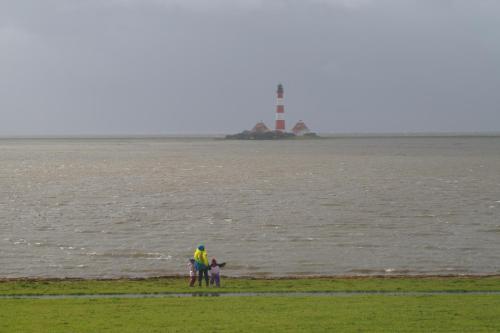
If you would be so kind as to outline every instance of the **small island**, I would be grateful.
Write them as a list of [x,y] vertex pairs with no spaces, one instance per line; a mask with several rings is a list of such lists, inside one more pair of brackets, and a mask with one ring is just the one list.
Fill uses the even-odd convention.
[[302,136],[298,136],[292,133],[286,132],[275,131],[271,131],[263,133],[253,132],[247,130],[236,134],[226,135],[225,139],[232,140],[272,140],[295,139],[312,139],[321,138],[315,133],[309,133]]
[[294,127],[291,132],[289,132],[278,130],[271,130],[261,121],[254,126],[252,130],[246,130],[242,132],[236,134],[226,135],[225,139],[234,140],[272,140],[295,139],[312,139],[321,138],[315,133],[310,131],[303,121],[299,121]]
[[240,140],[271,140],[294,139],[299,139],[297,138],[305,139],[320,138],[316,133],[310,131],[306,124],[301,120],[292,128],[291,132],[287,132],[285,128],[284,109],[284,100],[283,102],[284,92],[283,85],[279,84],[276,92],[277,96],[276,109],[276,115],[275,130],[271,130],[265,125],[263,121],[258,122],[253,128],[252,130],[246,130],[236,134],[226,135],[225,139]]

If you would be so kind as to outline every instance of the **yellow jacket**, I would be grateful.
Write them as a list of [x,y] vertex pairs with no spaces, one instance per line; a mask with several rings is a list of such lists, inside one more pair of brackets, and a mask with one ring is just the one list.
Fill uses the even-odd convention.
[[[194,254],[194,259],[198,266],[198,268],[205,268],[209,266],[208,258],[206,250],[202,250],[196,249],[195,253]],[[203,265],[206,267],[201,267],[199,266]]]

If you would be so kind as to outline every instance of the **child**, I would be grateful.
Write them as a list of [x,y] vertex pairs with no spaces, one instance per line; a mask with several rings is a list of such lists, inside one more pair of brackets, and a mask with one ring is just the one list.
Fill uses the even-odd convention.
[[195,264],[195,260],[191,258],[192,259],[189,259],[188,267],[189,271],[190,281],[189,286],[193,288],[196,281],[196,273]]
[[225,265],[225,263],[218,264],[215,258],[213,258],[211,262],[210,269],[210,285],[213,285],[215,281],[215,283],[216,287],[220,287],[220,267],[224,267]]

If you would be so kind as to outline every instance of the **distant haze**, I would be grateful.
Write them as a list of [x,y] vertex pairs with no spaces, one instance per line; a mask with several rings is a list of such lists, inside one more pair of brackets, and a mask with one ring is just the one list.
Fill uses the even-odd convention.
[[284,84],[287,128],[302,119],[313,130],[320,132],[455,132],[500,131],[500,0],[136,0],[0,0],[0,136],[19,135],[87,135],[229,133],[251,128],[260,119],[273,128],[276,84]]

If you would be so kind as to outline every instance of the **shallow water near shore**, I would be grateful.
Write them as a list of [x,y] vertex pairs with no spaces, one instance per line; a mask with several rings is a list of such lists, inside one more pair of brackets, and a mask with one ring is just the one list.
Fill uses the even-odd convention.
[[100,294],[78,295],[0,295],[0,300],[3,299],[132,299],[155,298],[174,298],[197,297],[338,297],[361,296],[371,295],[394,296],[423,296],[446,295],[500,295],[499,291],[439,291],[417,292],[409,292],[401,291],[395,292],[373,291],[359,291],[355,292],[343,291],[331,291],[329,292],[241,292],[233,293],[229,292],[225,293],[211,292],[174,293],[138,294]]
[[235,276],[250,275],[267,276],[339,274],[357,275],[388,274],[475,274],[500,273],[500,137],[395,137],[391,138],[337,138],[324,140],[255,142],[206,139],[0,139],[0,277],[142,277],[185,273],[187,261],[197,243],[205,242],[209,255],[228,262],[222,273]]

